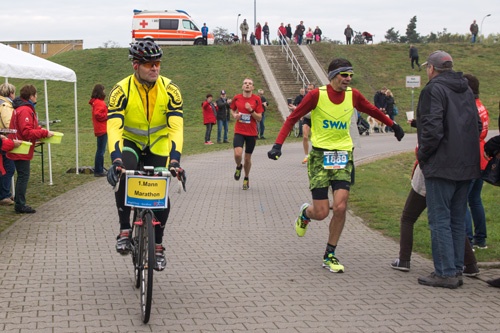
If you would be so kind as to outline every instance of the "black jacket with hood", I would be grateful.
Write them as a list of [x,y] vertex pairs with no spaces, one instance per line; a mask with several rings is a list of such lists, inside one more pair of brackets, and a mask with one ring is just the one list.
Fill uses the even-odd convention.
[[482,126],[473,94],[461,72],[445,71],[430,80],[420,94],[416,113],[418,145],[417,158],[423,173],[426,178],[436,177],[456,181],[475,179],[480,177],[480,159],[479,136]]

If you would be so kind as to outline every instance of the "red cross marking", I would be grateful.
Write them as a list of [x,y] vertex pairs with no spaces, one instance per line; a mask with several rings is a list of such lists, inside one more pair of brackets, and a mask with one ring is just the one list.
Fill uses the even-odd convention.
[[148,21],[147,23],[143,18],[142,22],[140,22],[140,26],[141,25],[143,29],[148,25]]

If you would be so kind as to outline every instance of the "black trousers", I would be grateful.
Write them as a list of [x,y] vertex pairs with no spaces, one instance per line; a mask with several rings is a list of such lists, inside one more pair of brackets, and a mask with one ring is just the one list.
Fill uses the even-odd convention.
[[[409,193],[400,219],[400,248],[399,259],[401,260],[410,261],[413,247],[413,233],[414,225],[423,211],[427,208],[426,197],[421,195],[416,192],[412,188]],[[469,265],[477,262],[469,240],[466,235],[465,240],[464,265]]]
[[[122,151],[122,160],[125,169],[132,170],[137,170],[141,161],[142,161],[144,166],[166,167],[168,157],[156,155],[150,152],[148,147],[145,151],[141,151],[136,145],[136,144],[128,140],[124,140],[124,147],[132,148],[135,152],[135,154],[129,151]],[[127,229],[131,229],[130,218],[131,220],[131,207],[125,205],[125,177],[123,174],[120,180],[119,190],[115,194],[115,199],[119,217],[120,226],[120,230]],[[155,216],[160,223],[160,225],[155,225],[155,241],[158,245],[162,243],[164,228],[168,218],[171,204],[168,198],[168,209],[155,209],[154,212]]]
[[419,57],[412,57],[411,60],[411,66],[413,70],[414,68],[414,64],[416,64],[419,68],[420,66],[419,61]]

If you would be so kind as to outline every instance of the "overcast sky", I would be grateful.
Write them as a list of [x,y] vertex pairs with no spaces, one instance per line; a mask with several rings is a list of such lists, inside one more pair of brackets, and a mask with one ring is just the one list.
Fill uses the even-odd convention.
[[186,0],[182,1],[124,0],[88,0],[82,1],[60,0],[34,0],[12,1],[4,0],[5,4],[0,12],[0,41],[17,40],[42,40],[83,39],[85,48],[94,48],[102,46],[106,41],[112,41],[122,47],[126,47],[130,43],[133,9],[181,9],[187,11],[200,27],[205,21],[210,30],[219,27],[225,28],[232,32],[236,32],[237,24],[246,18],[250,26],[254,26],[254,4],[256,4],[256,12],[257,22],[263,23],[267,21],[271,30],[271,39],[275,39],[277,28],[281,22],[291,23],[293,27],[303,20],[306,28],[319,26],[325,35],[331,39],[344,41],[343,31],[348,23],[356,31],[367,31],[375,35],[374,39],[375,43],[383,41],[386,31],[392,27],[402,35],[406,33],[406,28],[413,16],[417,16],[417,32],[424,35],[434,32],[441,32],[445,28],[451,33],[468,34],[470,24],[475,19],[485,35],[500,32],[500,0],[420,0],[416,1],[396,0],[352,0],[344,2],[329,0],[320,1],[294,0]]

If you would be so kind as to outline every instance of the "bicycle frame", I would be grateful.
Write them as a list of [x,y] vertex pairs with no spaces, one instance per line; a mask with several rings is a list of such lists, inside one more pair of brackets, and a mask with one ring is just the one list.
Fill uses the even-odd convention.
[[[140,205],[141,201],[136,201],[140,204],[130,204],[126,199],[126,205],[132,206],[134,210],[132,228],[132,259],[134,270],[135,287],[140,289],[141,317],[144,324],[149,321],[152,303],[153,285],[153,274],[156,263],[155,252],[155,226],[161,224],[156,219],[151,207]],[[158,179],[166,179],[166,189],[169,185],[168,181],[171,175],[169,171],[163,171],[155,172],[153,167],[144,166],[144,170],[122,170],[122,174],[130,176],[145,176],[139,179],[138,184],[147,184],[147,180],[152,180],[156,177],[163,177]],[[165,193],[165,199],[168,204],[168,190]],[[126,180],[127,187],[129,186],[128,181],[128,176]]]

